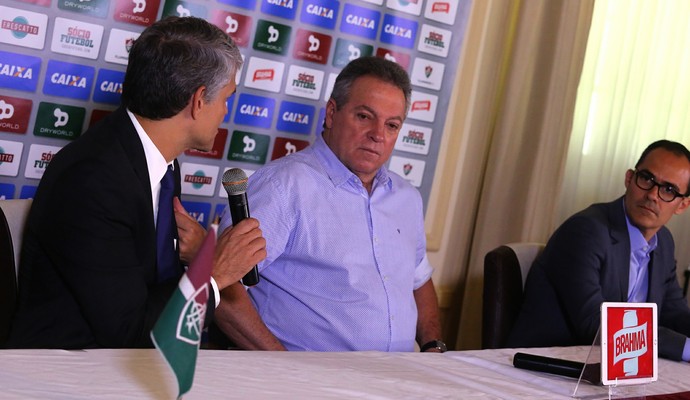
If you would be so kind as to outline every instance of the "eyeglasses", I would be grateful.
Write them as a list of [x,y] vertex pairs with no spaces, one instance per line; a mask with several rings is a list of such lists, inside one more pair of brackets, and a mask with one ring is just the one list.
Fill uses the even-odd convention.
[[655,186],[658,187],[658,197],[665,202],[672,202],[678,197],[687,197],[687,194],[681,194],[673,184],[667,183],[658,183],[655,176],[648,171],[644,170],[634,170],[636,185],[641,189],[646,190],[652,190]]

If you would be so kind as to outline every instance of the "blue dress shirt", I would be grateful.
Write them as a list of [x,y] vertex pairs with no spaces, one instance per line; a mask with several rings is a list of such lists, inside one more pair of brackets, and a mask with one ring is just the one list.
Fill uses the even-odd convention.
[[[651,253],[657,246],[658,240],[655,234],[648,243],[638,228],[632,225],[626,213],[626,221],[630,240],[631,250],[628,293],[628,302],[646,302],[648,297],[649,277],[649,271],[648,266]],[[686,338],[684,349],[681,357],[683,361],[690,361],[690,338]]]
[[[254,173],[249,179],[248,198],[251,216],[258,219],[267,244],[268,257],[258,265],[262,281],[248,291],[264,323],[289,350],[341,351],[359,350],[413,351],[417,320],[417,307],[412,292],[431,279],[432,269],[427,259],[421,195],[418,191],[398,175],[381,168],[375,178],[370,196],[357,176],[347,169],[319,136],[313,145],[302,151],[274,161]],[[220,224],[221,231],[232,223],[227,211]]]

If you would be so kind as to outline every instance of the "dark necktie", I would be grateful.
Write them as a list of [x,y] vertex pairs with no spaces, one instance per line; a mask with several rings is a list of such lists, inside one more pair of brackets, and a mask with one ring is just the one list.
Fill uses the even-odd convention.
[[172,166],[168,166],[167,171],[161,180],[157,220],[157,263],[158,281],[161,282],[176,277],[178,271],[179,263],[174,244],[176,225],[173,210],[174,180],[174,175]]

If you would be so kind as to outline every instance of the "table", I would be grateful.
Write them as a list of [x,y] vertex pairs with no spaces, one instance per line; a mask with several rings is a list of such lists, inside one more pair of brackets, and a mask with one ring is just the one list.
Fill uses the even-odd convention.
[[[442,354],[363,352],[335,353],[300,352],[269,352],[200,350],[194,384],[185,399],[249,398],[254,399],[347,399],[358,398],[381,399],[568,399],[575,386],[576,380],[512,368],[512,355],[519,351],[585,362],[589,347],[578,347],[531,349],[509,349],[451,352]],[[172,399],[177,395],[175,379],[159,353],[153,349],[100,349],[75,351],[59,350],[0,350],[0,398],[97,399]],[[645,386],[644,393],[651,394],[690,391],[690,364],[660,360],[660,381]],[[577,396],[586,399],[606,398],[608,389],[583,383]]]

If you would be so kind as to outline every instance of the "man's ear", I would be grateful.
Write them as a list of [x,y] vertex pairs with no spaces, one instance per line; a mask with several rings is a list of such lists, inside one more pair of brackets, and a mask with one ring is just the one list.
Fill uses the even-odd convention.
[[674,213],[674,214],[678,215],[683,213],[690,205],[690,198],[686,197],[682,199],[680,204],[679,205],[676,209]]
[[331,129],[333,125],[333,117],[337,108],[336,104],[334,99],[330,98],[332,99],[329,99],[326,106],[326,110],[324,122],[324,127],[328,129]]
[[202,110],[206,103],[204,97],[206,94],[206,86],[200,86],[193,94],[191,100],[191,115],[194,120],[200,118]]

